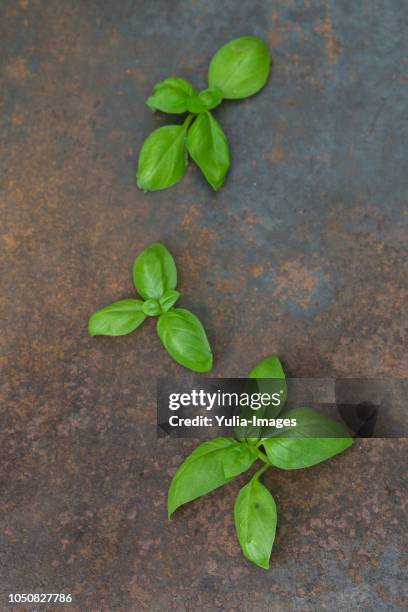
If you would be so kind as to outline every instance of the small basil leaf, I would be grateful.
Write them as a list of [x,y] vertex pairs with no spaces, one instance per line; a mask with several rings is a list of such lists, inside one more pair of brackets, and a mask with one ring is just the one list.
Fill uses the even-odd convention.
[[190,155],[200,168],[208,181],[214,190],[218,190],[223,184],[226,174],[230,165],[230,156],[228,142],[226,137],[220,125],[208,111],[199,115],[190,128],[187,135],[187,145]]
[[143,304],[142,309],[144,313],[148,316],[155,316],[159,315],[161,311],[160,306],[157,300],[153,299],[147,299]]
[[208,88],[199,93],[199,97],[202,102],[207,110],[210,110],[220,105],[223,99],[223,95],[221,90],[216,88]]
[[142,310],[143,301],[135,299],[127,299],[118,301],[103,308],[93,313],[89,320],[88,327],[89,334],[92,336],[100,335],[117,336],[125,335],[135,330],[146,318]]
[[185,135],[186,127],[183,125],[170,125],[159,128],[152,132],[144,142],[140,151],[137,174],[137,186],[144,191],[153,191],[165,189],[175,184],[184,176],[188,162],[185,144]]
[[173,290],[177,284],[177,272],[175,263],[172,256],[165,246],[159,243],[154,243],[140,253],[135,260],[133,267],[133,278],[136,289],[141,296],[145,299],[152,298],[156,300],[160,298],[167,290]]
[[352,440],[346,428],[340,423],[307,407],[302,407],[288,411],[283,418],[296,419],[298,426],[278,429],[273,437],[263,439],[263,445],[271,464],[282,469],[299,469],[313,466],[342,452],[352,445]]
[[279,357],[275,356],[269,356],[260,361],[251,371],[248,376],[250,378],[264,378],[281,379],[285,380],[285,374],[281,363]]
[[279,406],[275,406],[265,407],[264,415],[268,418],[275,418],[283,408],[287,398],[287,386],[285,378],[285,374],[280,360],[278,356],[270,356],[260,361],[251,371],[248,378],[255,379],[272,379],[272,381],[265,381],[259,380],[257,384],[258,390],[260,392],[277,393],[280,398],[280,402]]
[[188,310],[179,308],[170,310],[160,315],[157,324],[157,332],[164,346],[173,359],[180,364],[189,369],[198,372],[205,372],[211,370],[213,359],[212,354],[204,328],[198,318]]
[[187,111],[187,101],[191,96],[195,96],[197,93],[194,87],[186,80],[182,78],[170,77],[161,82],[157,83],[154,87],[153,91],[153,95],[149,97],[146,103],[152,110],[158,110],[166,113],[179,114],[183,113]]
[[224,454],[223,461],[223,465],[224,473],[227,478],[232,478],[249,469],[253,463],[257,460],[258,456],[257,450],[253,446],[249,446],[246,444],[240,443],[231,448],[229,452]]
[[174,290],[169,290],[164,293],[162,297],[159,298],[159,302],[162,312],[167,312],[176,302],[179,298],[180,297],[180,293],[178,291]]
[[235,440],[228,438],[216,438],[198,446],[186,459],[179,467],[173,477],[169,487],[167,504],[169,519],[177,508],[229,482],[232,479],[225,476],[223,466],[223,459],[225,455],[238,444]]
[[[267,418],[271,419],[276,417],[282,409],[287,397],[287,387],[285,379],[285,375],[280,361],[277,356],[270,356],[260,361],[251,371],[248,376],[249,379],[245,386],[245,392],[251,395],[255,393],[269,394],[269,396],[276,395],[279,399],[279,403],[271,400],[271,404],[261,406],[256,412],[257,418]],[[246,426],[239,426],[235,427],[235,433],[238,438],[245,438],[251,441],[257,441],[260,437],[268,435],[269,428],[251,424]],[[254,412],[249,406],[242,406],[240,410],[240,414],[242,418],[251,421]]]
[[266,487],[260,483],[255,475],[248,484],[241,489],[236,499],[234,510],[235,525],[238,539],[244,555],[248,560],[265,569],[269,569],[269,561],[275,536],[277,521],[277,513],[275,501]]
[[202,112],[205,112],[207,109],[204,103],[200,98],[199,95],[198,95],[189,99],[187,103],[187,107],[189,112],[191,113],[198,114]]
[[222,93],[219,89],[213,89],[209,88],[192,97],[187,100],[187,109],[189,112],[197,114],[217,107],[221,103],[223,98]]
[[209,68],[208,81],[211,88],[217,88],[221,90],[225,99],[238,99],[253,95],[265,85],[270,71],[271,57],[267,45],[262,39],[252,36],[245,36],[231,41],[221,48],[212,58]]

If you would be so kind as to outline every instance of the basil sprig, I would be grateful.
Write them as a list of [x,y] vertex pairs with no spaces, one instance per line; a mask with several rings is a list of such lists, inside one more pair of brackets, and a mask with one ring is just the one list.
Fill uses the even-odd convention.
[[265,85],[270,71],[271,59],[269,49],[264,41],[254,36],[243,36],[228,43],[218,50],[210,62],[208,73],[208,87],[199,93],[187,80],[177,77],[170,77],[156,84],[151,95],[146,102],[151,110],[174,114],[190,113],[182,125],[169,125],[157,129],[150,134],[143,144],[140,152],[136,179],[139,188],[145,191],[153,191],[165,189],[177,183],[185,174],[188,163],[188,154],[195,161],[214,190],[218,190],[223,184],[230,165],[230,152],[227,138],[222,128],[210,111],[220,105],[223,99],[236,99],[245,98],[258,92]]
[[204,329],[198,318],[187,309],[173,307],[181,294],[176,290],[177,282],[177,270],[173,257],[163,244],[155,243],[144,250],[137,256],[133,266],[133,280],[138,293],[145,300],[135,299],[120,300],[93,313],[89,320],[88,329],[91,336],[101,335],[114,336],[126,335],[141,325],[147,317],[157,316],[157,333],[167,351],[174,360],[186,368],[198,372],[206,372],[211,369],[213,361],[211,349]]
[[[273,496],[260,481],[260,476],[272,466],[287,470],[310,467],[341,453],[352,445],[352,439],[344,425],[309,408],[303,407],[286,412],[285,418],[296,418],[296,427],[276,429],[268,434],[272,437],[244,438],[215,438],[198,446],[178,468],[171,481],[168,493],[168,513],[169,519],[177,508],[228,483],[236,476],[249,469],[259,459],[263,464],[249,481],[239,492],[235,502],[234,515],[237,537],[243,553],[248,560],[263,568],[268,570],[277,524],[277,510]],[[285,375],[279,357],[273,356],[262,360],[250,373],[251,378],[265,378],[276,379],[280,387],[285,387],[280,409],[286,399]]]

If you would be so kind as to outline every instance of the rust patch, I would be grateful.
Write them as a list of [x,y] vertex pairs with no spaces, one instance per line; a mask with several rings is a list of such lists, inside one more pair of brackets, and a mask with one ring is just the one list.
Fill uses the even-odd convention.
[[274,8],[272,11],[272,15],[273,31],[269,33],[268,37],[268,41],[271,47],[275,48],[281,45],[282,41],[282,32],[280,24],[279,17],[277,12]]
[[251,270],[251,272],[254,278],[258,278],[265,272],[265,268],[261,265],[256,265],[258,266],[254,266]]
[[224,293],[238,293],[242,288],[242,281],[240,278],[236,278],[228,277],[230,278],[217,279],[215,283],[215,287],[217,291]]
[[284,141],[287,130],[286,125],[280,125],[277,130],[276,134],[274,138],[274,143],[271,151],[264,152],[262,155],[262,159],[268,161],[273,164],[278,163],[284,159],[285,159],[285,151],[282,145]]
[[23,123],[23,119],[21,115],[13,114],[10,120],[11,124],[16,126],[24,124]]
[[277,145],[277,146],[273,147],[271,151],[269,152],[263,153],[262,158],[272,163],[277,163],[281,161],[285,158],[285,154],[283,149],[281,146]]
[[181,225],[184,231],[185,230],[191,229],[200,218],[201,216],[201,211],[198,206],[193,204],[189,207],[184,216]]
[[146,82],[148,79],[149,74],[146,74],[143,70],[136,68],[129,68],[125,70],[125,74],[132,77],[137,81],[142,82]]
[[25,59],[21,58],[17,58],[9,64],[6,68],[6,75],[13,80],[19,81],[24,79],[28,76],[29,72],[28,68],[27,68]]
[[13,235],[9,234],[4,234],[3,236],[3,240],[5,244],[8,249],[16,249],[19,245],[19,243]]
[[279,296],[285,300],[291,300],[303,308],[305,308],[309,305],[318,282],[317,276],[295,260],[289,260],[280,267],[277,278],[275,295]]
[[314,31],[322,35],[324,39],[325,43],[326,52],[328,64],[332,65],[338,61],[339,49],[338,42],[333,30],[333,25],[331,17],[328,12],[324,20],[319,19],[316,26],[315,25]]

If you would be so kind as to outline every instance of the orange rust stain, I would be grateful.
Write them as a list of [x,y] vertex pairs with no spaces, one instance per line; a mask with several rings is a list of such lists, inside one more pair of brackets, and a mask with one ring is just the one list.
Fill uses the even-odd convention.
[[318,277],[295,260],[289,260],[280,267],[277,277],[275,294],[285,300],[291,300],[303,308],[307,307],[311,300],[318,282]]
[[147,81],[148,77],[148,76],[143,70],[135,68],[129,68],[125,70],[125,74],[132,77],[136,79],[136,81],[143,82]]
[[277,163],[281,161],[285,158],[285,154],[283,149],[278,145],[274,147],[273,147],[272,151],[264,153],[263,152],[262,158],[272,163]]
[[7,248],[12,249],[14,249],[18,247],[19,245],[19,243],[13,235],[9,234],[4,234],[3,237],[4,242],[5,242]]
[[200,232],[200,236],[201,240],[203,243],[203,245],[208,245],[209,241],[214,241],[218,239],[218,235],[216,231],[209,228],[207,228],[203,227]]
[[284,141],[286,132],[287,130],[287,126],[283,124],[278,127],[276,133],[274,137],[274,144],[271,151],[267,151],[262,154],[262,158],[268,161],[273,164],[282,161],[285,157],[285,151],[282,145]]
[[[180,266],[183,270],[183,278],[187,286],[187,280],[190,275],[195,273],[200,270],[205,269],[209,264],[209,257],[206,255],[199,255],[199,247],[190,254],[185,252],[181,254],[178,258],[177,264],[180,261]],[[182,284],[178,286],[178,290],[184,290],[186,287]]]
[[254,266],[251,270],[252,275],[256,278],[258,278],[265,272],[265,268],[261,265],[257,265],[259,266]]
[[274,8],[272,11],[272,15],[273,31],[268,34],[268,41],[271,47],[275,48],[282,44],[282,33],[279,18],[277,11]]
[[17,81],[25,79],[29,73],[29,71],[27,68],[25,60],[22,58],[17,58],[6,67],[6,73],[8,77],[12,79]]
[[182,220],[182,221],[181,225],[184,230],[190,229],[201,216],[201,212],[199,207],[196,205],[191,205],[188,209]]
[[10,120],[12,125],[22,125],[23,123],[23,119],[21,115],[19,115],[13,114]]
[[195,221],[200,218],[201,214],[199,207],[195,206],[191,206],[188,213],[185,216],[181,224],[182,229],[190,238],[191,243],[190,248],[179,256],[180,264],[186,272],[186,276],[189,271],[196,272],[201,269],[205,269],[209,264],[209,245],[217,239],[217,233],[215,230],[202,226],[197,233]]
[[79,552],[80,552],[80,556],[81,558],[90,559],[92,556],[93,552],[91,547],[87,545],[87,546],[82,547]]
[[228,277],[230,278],[216,279],[215,286],[216,290],[222,293],[238,293],[242,288],[242,279],[236,278]]
[[245,209],[242,214],[242,220],[245,225],[253,227],[254,226],[258,223],[258,219],[257,215],[253,211],[249,209]]
[[332,21],[330,16],[327,12],[326,18],[323,20],[319,19],[314,29],[316,33],[322,34],[325,42],[326,51],[328,63],[332,65],[336,63],[338,59],[339,50],[338,47],[338,42],[334,34]]

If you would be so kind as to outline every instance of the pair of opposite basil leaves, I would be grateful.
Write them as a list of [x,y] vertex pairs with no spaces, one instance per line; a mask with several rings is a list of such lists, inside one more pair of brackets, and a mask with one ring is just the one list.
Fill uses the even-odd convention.
[[126,299],[115,302],[93,313],[89,320],[88,329],[90,335],[121,336],[131,333],[141,325],[147,317],[157,317],[157,333],[164,346],[173,359],[183,366],[197,372],[206,372],[211,369],[213,361],[211,349],[204,329],[199,319],[187,309],[173,307],[181,294],[176,290],[177,282],[177,270],[173,257],[163,244],[156,243],[151,245],[138,255],[133,266],[133,279],[136,290],[143,299]]
[[208,88],[199,93],[187,80],[177,77],[170,77],[156,84],[153,90],[153,95],[148,98],[147,104],[151,109],[173,114],[190,113],[182,125],[170,125],[159,128],[150,134],[143,144],[139,158],[137,174],[137,186],[145,191],[152,191],[165,189],[177,183],[185,174],[188,164],[189,155],[199,167],[214,190],[218,190],[222,185],[230,165],[230,152],[227,138],[221,126],[210,111],[215,108],[225,99],[241,99],[257,93],[266,83],[270,70],[271,58],[267,45],[259,37],[245,36],[229,42],[216,53],[210,63],[208,73]]
[[[258,479],[271,466],[287,470],[312,467],[344,451],[352,445],[352,439],[344,425],[308,407],[299,407],[286,412],[283,418],[296,419],[297,427],[285,427],[271,431],[259,431],[256,438],[252,428],[247,433],[252,437],[225,438],[215,438],[196,447],[175,472],[169,487],[167,503],[169,519],[177,508],[231,482],[234,478],[247,471],[258,459],[265,463],[241,489],[236,498],[234,509],[235,528],[242,551],[246,558],[264,569],[268,569],[277,525],[277,512],[275,500],[270,492]],[[287,393],[285,375],[278,356],[271,356],[262,360],[249,374],[249,379],[274,379],[284,391],[283,400],[277,409],[273,407],[271,413],[261,415],[275,418],[283,407]]]

